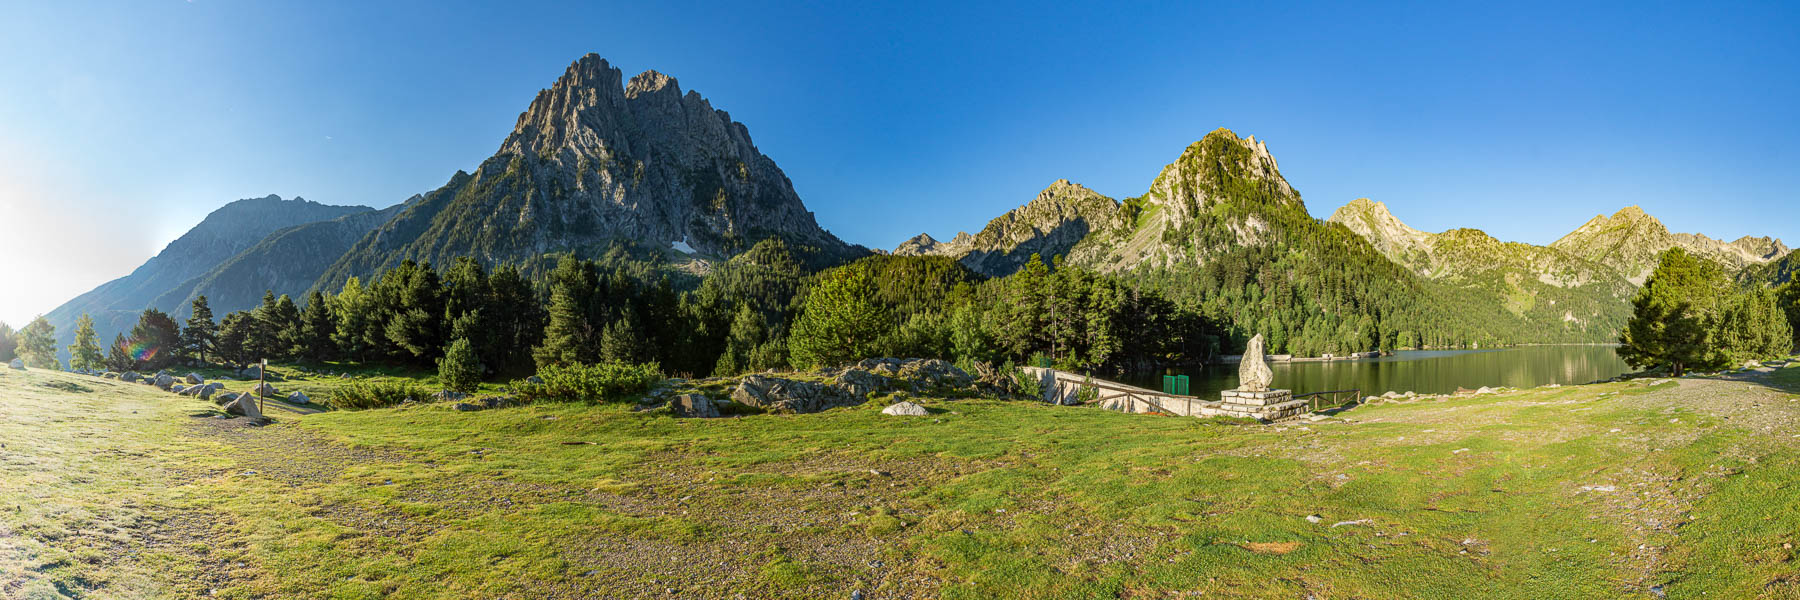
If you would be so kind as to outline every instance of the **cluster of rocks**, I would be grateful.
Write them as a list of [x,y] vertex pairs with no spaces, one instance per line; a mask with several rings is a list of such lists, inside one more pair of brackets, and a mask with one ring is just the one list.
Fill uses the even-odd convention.
[[[670,378],[646,393],[640,410],[658,409],[666,406],[674,416],[685,418],[716,418],[731,412],[730,406],[735,404],[767,412],[797,414],[814,413],[835,408],[861,405],[878,396],[893,393],[926,393],[945,396],[960,396],[975,393],[979,386],[975,378],[946,361],[935,359],[874,358],[844,367],[823,369],[808,373],[781,374],[769,373],[747,375],[737,378],[712,378],[694,381]],[[903,401],[889,407],[883,413],[919,416],[927,414],[924,408],[915,403]],[[722,386],[730,390],[728,398],[710,396],[699,388]]]
[[464,402],[472,396],[465,393],[444,389],[427,397],[425,401],[436,403],[452,403],[447,408],[460,412],[470,412],[514,406],[520,404],[512,398],[507,396],[487,396]]
[[753,375],[742,377],[730,396],[732,401],[771,412],[794,413],[812,413],[839,407],[860,405],[869,400],[871,395],[896,391],[950,393],[965,391],[975,381],[970,375],[945,361],[934,359],[907,359],[879,358],[865,360],[853,366],[818,371],[822,381],[786,378],[769,375]]

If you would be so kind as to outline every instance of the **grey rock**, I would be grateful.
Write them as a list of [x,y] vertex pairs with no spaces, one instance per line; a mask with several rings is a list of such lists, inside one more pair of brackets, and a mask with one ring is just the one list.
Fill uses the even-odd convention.
[[1263,336],[1259,333],[1250,340],[1247,346],[1239,365],[1239,376],[1240,380],[1239,391],[1267,391],[1272,382],[1273,374],[1264,359],[1264,343]]
[[185,382],[191,384],[200,384],[205,383],[205,379],[196,373],[191,372],[184,378]]
[[287,402],[294,404],[303,405],[310,404],[310,399],[303,391],[294,391],[287,395]]
[[135,372],[128,371],[119,376],[119,380],[131,383],[135,383],[140,380],[141,376]]
[[9,367],[16,370],[27,370],[23,360],[19,358],[14,358],[9,362]]
[[162,373],[157,375],[154,383],[156,387],[166,390],[170,389],[174,382],[174,378],[166,373]]
[[446,389],[444,389],[431,395],[430,400],[434,402],[459,401],[468,398],[468,394]]
[[184,385],[180,384],[174,384],[168,390],[179,395],[183,393],[189,386]]
[[720,416],[716,406],[708,397],[698,394],[682,394],[674,397],[669,404],[674,416],[684,418],[716,418]]
[[883,409],[882,413],[887,415],[902,416],[927,416],[929,413],[924,407],[915,403],[908,401],[902,401],[889,406]]
[[236,415],[248,417],[252,419],[261,419],[263,416],[261,412],[256,398],[248,395],[240,395],[239,397],[225,404],[224,409],[226,413]]
[[482,410],[481,406],[475,404],[458,402],[450,407],[453,410],[461,412],[470,412]]
[[253,395],[258,395],[270,397],[276,397],[280,396],[278,389],[272,385],[265,382],[256,385],[251,388],[249,393]]
[[511,398],[506,396],[486,396],[475,401],[485,409],[492,409],[508,407],[515,405],[515,401]]

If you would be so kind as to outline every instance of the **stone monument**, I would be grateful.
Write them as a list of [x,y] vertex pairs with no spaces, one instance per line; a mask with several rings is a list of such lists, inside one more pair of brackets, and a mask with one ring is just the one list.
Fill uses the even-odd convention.
[[1265,361],[1263,336],[1259,333],[1249,341],[1239,366],[1240,383],[1239,388],[1221,391],[1221,412],[1226,415],[1267,421],[1281,419],[1297,415],[1306,411],[1307,401],[1293,399],[1291,390],[1271,389],[1273,374]]

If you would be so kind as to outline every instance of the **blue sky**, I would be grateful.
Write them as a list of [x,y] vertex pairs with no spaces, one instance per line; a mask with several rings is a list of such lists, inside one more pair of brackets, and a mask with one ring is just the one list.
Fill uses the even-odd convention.
[[1264,139],[1316,217],[1360,196],[1385,201],[1400,218],[1423,230],[1477,226],[1502,239],[1546,244],[1595,215],[1636,203],[1678,230],[1731,239],[1748,233],[1800,240],[1800,13],[1794,3],[1670,4],[1123,4],[820,3],[816,4],[268,2],[134,0],[126,2],[13,2],[0,24],[0,264],[5,290],[0,291],[0,320],[19,323],[135,266],[225,201],[273,193],[337,204],[388,205],[436,187],[493,153],[531,98],[582,53],[597,52],[630,74],[652,68],[669,74],[748,125],[759,147],[782,166],[823,225],[849,241],[885,249],[922,230],[944,239],[1027,201],[1054,179],[1067,178],[1118,198],[1135,195],[1186,145],[1219,126]]

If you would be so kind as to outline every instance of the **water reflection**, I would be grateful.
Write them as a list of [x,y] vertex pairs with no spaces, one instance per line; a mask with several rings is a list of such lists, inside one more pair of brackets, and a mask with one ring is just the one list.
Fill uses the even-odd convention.
[[[1403,351],[1388,357],[1348,361],[1271,363],[1276,387],[1293,390],[1298,393],[1359,388],[1367,395],[1378,395],[1385,392],[1452,393],[1458,388],[1503,387],[1525,388],[1548,384],[1578,384],[1612,377],[1631,370],[1617,357],[1612,346],[1535,346],[1492,350],[1446,351]],[[1190,375],[1190,393],[1207,398],[1237,385],[1237,365],[1222,365],[1165,373]],[[1125,382],[1160,390],[1161,373],[1124,377]]]

